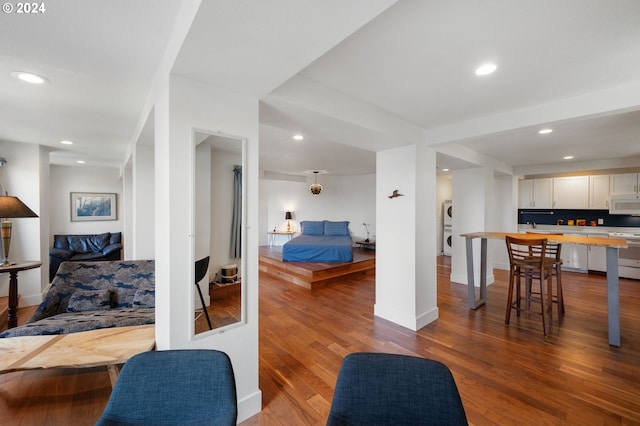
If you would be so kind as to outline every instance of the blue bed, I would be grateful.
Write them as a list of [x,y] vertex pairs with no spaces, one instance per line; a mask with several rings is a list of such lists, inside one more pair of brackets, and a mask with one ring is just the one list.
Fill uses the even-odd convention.
[[301,224],[301,230],[302,234],[285,243],[283,247],[283,261],[328,262],[351,262],[353,258],[352,248],[353,242],[348,229],[348,221],[339,222],[323,221],[303,221]]

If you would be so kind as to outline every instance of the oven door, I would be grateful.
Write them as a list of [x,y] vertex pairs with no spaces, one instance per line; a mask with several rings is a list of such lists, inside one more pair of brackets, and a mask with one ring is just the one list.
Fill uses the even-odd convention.
[[619,258],[618,262],[619,268],[619,276],[625,278],[640,279],[640,240],[635,238],[633,239],[626,238],[627,242],[628,248],[624,249],[619,249]]
[[627,266],[633,268],[640,268],[640,239],[636,238],[632,238],[626,237],[628,247],[625,249],[618,249],[618,266]]
[[619,266],[632,267],[640,268],[640,240],[633,240],[627,239],[628,248],[624,249],[619,249]]

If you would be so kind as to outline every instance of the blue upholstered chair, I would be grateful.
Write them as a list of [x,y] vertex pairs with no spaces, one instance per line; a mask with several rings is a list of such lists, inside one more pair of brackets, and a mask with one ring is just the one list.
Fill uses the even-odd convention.
[[236,425],[237,417],[237,405],[235,381],[232,366],[229,358],[225,353],[213,350],[166,350],[139,354],[131,358],[124,366],[117,380],[104,412],[96,424],[103,426],[128,425]]
[[349,425],[366,425],[370,426],[383,425],[448,425],[468,425],[466,415],[454,380],[448,368],[440,362],[409,356],[379,353],[356,353],[346,356],[340,370],[327,423],[328,426]]

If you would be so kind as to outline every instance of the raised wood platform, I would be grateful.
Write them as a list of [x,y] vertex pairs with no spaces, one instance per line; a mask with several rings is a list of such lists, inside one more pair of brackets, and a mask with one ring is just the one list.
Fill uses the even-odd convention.
[[375,250],[370,250],[358,248],[353,248],[353,261],[336,263],[330,262],[282,262],[282,246],[261,246],[259,250],[259,265],[260,271],[290,283],[310,289],[317,288],[353,274],[375,274]]

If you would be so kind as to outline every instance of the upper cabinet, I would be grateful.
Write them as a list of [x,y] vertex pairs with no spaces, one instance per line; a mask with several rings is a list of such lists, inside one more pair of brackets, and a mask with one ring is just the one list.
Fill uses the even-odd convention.
[[541,179],[535,179],[519,180],[519,190],[518,207],[521,208],[538,208],[536,209],[552,208],[552,201],[553,179],[549,178],[545,178]]
[[571,177],[562,177],[553,179],[553,208],[560,209],[589,209],[589,176],[573,176]]
[[615,174],[611,175],[610,180],[610,194],[635,194],[639,192],[638,183],[638,173],[626,173],[622,174]]
[[625,173],[619,174],[562,177],[519,180],[518,185],[519,194],[518,203],[518,209],[534,208],[539,209],[594,209],[605,210],[609,209],[610,195],[615,194],[640,194],[640,173]]
[[610,175],[594,175],[589,177],[589,209],[609,209],[610,184]]

